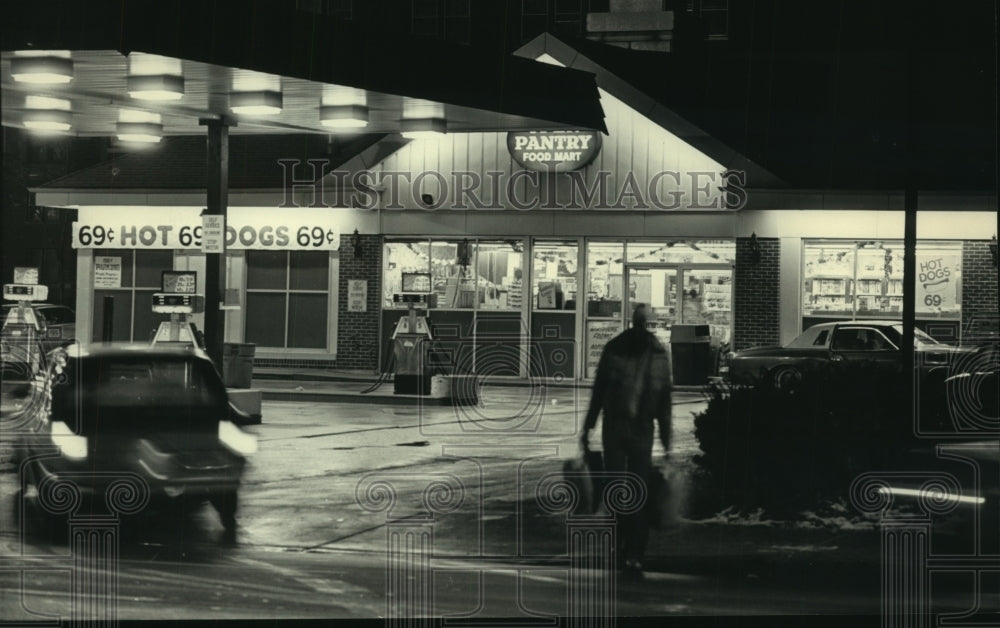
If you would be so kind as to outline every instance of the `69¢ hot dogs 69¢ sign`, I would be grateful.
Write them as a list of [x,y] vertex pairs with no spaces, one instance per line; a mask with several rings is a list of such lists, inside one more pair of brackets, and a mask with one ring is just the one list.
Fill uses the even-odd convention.
[[[73,223],[73,249],[202,249],[202,209],[187,207],[173,208],[161,207],[87,207],[79,209],[79,220]],[[243,250],[339,250],[341,231],[336,210],[299,208],[292,210],[272,208],[236,208],[228,209],[225,230],[226,249]]]

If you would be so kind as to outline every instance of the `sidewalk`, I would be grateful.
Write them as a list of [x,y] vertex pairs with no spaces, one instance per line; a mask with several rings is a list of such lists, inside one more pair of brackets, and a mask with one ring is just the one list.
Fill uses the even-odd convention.
[[[421,395],[395,394],[392,375],[381,377],[373,374],[339,370],[254,367],[252,388],[262,392],[264,400],[276,401],[329,402],[346,402],[400,405],[448,405],[449,401]],[[492,390],[510,389],[511,393],[534,387],[542,387],[567,394],[573,393],[589,395],[591,382],[535,380],[505,377],[490,377],[487,381]],[[678,386],[673,390],[701,397],[707,386]]]

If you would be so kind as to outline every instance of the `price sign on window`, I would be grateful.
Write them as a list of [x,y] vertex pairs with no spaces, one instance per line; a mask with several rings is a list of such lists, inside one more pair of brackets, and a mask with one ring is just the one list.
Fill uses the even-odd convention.
[[197,290],[196,281],[196,271],[163,271],[161,278],[161,285],[163,293],[182,294],[195,294]]

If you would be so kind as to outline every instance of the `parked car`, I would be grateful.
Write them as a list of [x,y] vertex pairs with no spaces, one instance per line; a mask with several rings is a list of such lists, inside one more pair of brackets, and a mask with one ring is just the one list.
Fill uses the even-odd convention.
[[[205,353],[192,347],[136,345],[97,345],[86,347],[76,344],[52,352],[45,385],[48,404],[28,440],[27,482],[41,493],[46,482],[65,479],[75,484],[90,507],[102,509],[110,486],[124,474],[140,477],[149,486],[149,510],[184,513],[209,500],[218,511],[228,536],[235,532],[238,489],[247,457],[256,450],[256,439],[233,422],[238,421],[217,371]],[[53,444],[59,448],[57,456],[52,454]]]
[[[838,363],[865,362],[894,367],[901,364],[903,327],[900,321],[870,320],[860,321],[820,323],[809,328],[785,346],[753,348],[729,354],[719,373],[728,383],[751,384],[767,383],[779,389],[789,389],[795,387],[805,372],[827,368]],[[919,329],[914,329],[915,359],[919,368],[926,372],[940,372],[942,382],[951,367],[962,354],[974,353],[979,347],[957,347],[940,343]]]

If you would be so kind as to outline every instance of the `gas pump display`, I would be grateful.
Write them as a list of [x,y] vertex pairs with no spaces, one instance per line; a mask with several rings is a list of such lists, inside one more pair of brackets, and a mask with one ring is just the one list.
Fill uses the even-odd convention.
[[[4,318],[0,337],[2,341],[3,387],[5,395],[9,390],[18,390],[25,394],[30,388],[31,382],[45,367],[45,358],[43,348],[40,341],[43,337],[42,323],[31,305],[33,301],[44,301],[48,295],[48,286],[32,283],[13,283],[4,285],[3,290],[4,301],[14,301],[17,307],[11,307]],[[37,271],[33,273],[20,273],[18,277],[21,281],[37,280]]]
[[203,336],[194,323],[188,320],[188,315],[204,311],[204,298],[200,295],[195,294],[197,289],[196,273],[192,271],[163,271],[161,278],[162,292],[154,294],[152,298],[152,310],[157,313],[170,314],[171,320],[161,322],[151,344],[181,344],[204,348]]

